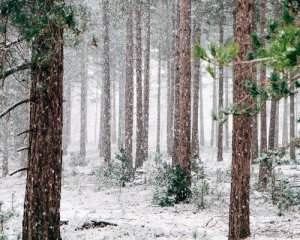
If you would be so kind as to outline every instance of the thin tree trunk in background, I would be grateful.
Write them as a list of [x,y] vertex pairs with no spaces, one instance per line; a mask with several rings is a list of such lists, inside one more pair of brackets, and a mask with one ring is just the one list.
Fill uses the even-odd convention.
[[65,93],[64,112],[64,117],[63,136],[63,153],[66,154],[67,154],[68,150],[71,140],[71,113],[72,109],[71,94],[71,88],[70,83],[66,83],[65,86]]
[[85,56],[86,52],[85,51],[86,47],[84,42],[81,51],[82,51],[81,60],[81,71],[80,75],[81,79],[81,89],[80,116],[80,162],[83,163],[85,162],[86,152],[87,131],[87,87],[88,83],[87,81],[86,64],[86,60]]
[[282,132],[282,145],[284,145],[288,143],[288,135],[289,137],[288,132],[289,132],[288,125],[288,99],[286,96],[284,99],[284,105],[283,110],[284,108],[283,115]]
[[112,104],[111,108],[112,112],[112,118],[111,136],[111,142],[114,144],[118,143],[117,142],[117,117],[116,100],[116,94],[117,96],[116,89],[116,82],[114,81],[113,80],[111,84],[112,88],[111,90],[112,94]]
[[[230,69],[226,68],[225,81],[225,107],[228,107],[229,105],[229,88],[228,84],[229,80],[229,70]],[[226,121],[225,126],[225,145],[226,149],[229,149],[229,125],[228,121]]]
[[[194,159],[194,157],[199,157],[199,136],[198,132],[199,128],[198,125],[199,123],[198,118],[198,114],[199,104],[198,106],[199,98],[199,90],[200,70],[200,62],[199,58],[193,57],[194,68],[193,85],[192,89],[193,93],[192,104],[193,109],[192,116],[192,134],[191,151],[191,155]],[[200,27],[197,21],[194,21],[194,35],[193,44],[200,42],[201,35],[200,28]]]
[[[224,103],[224,96],[223,98],[224,90],[224,67],[221,65],[219,65],[219,83],[218,110],[220,112],[223,107]],[[223,123],[219,122],[221,123],[218,123],[218,128],[217,147],[217,161],[223,161]],[[223,44],[224,40],[224,26],[221,24],[219,27],[220,33],[219,45]],[[221,113],[217,114],[219,115]]]
[[[291,140],[290,149],[290,157],[291,161],[295,161],[296,159],[295,143],[294,145],[293,142],[292,142],[296,135],[295,134],[295,96],[293,93],[290,97],[290,142]],[[294,90],[292,87],[292,91]]]
[[[174,83],[173,78],[174,80],[173,73],[173,61],[172,63],[169,59],[168,64],[168,89],[167,116],[167,147],[168,155],[172,156],[173,128],[173,123],[174,103],[173,105],[174,99]],[[173,48],[172,51],[173,53]]]
[[150,25],[151,21],[150,8],[150,4],[149,0],[146,4],[145,15],[145,38],[144,65],[144,96],[143,101],[144,108],[143,117],[144,121],[143,125],[143,144],[144,142],[143,151],[143,157],[144,161],[148,160],[148,151],[149,145],[148,147],[149,137],[149,108],[150,86],[150,33]]
[[[31,74],[32,74],[31,97],[37,100],[30,103],[30,128],[35,130],[29,134],[29,142],[28,165],[24,206],[23,227],[22,240],[37,239],[61,239],[60,228],[60,211],[61,189],[62,157],[63,93],[63,29],[57,27],[56,25],[49,23],[45,32],[34,39],[32,46],[33,56],[41,56],[46,58],[46,61],[32,65]],[[52,1],[52,5],[62,1]],[[38,5],[44,1],[37,1]]]
[[[266,102],[265,100],[261,98],[260,101],[261,106],[260,121],[260,154],[262,154],[266,149],[267,151],[267,115]],[[259,33],[262,44],[265,45],[264,30],[265,30],[266,18],[266,8],[267,0],[260,0],[260,14]],[[259,168],[259,187],[264,190],[267,184],[267,173],[268,175],[267,163],[264,161],[260,161]],[[266,79],[266,68],[263,64],[260,67],[260,84],[265,87]]]
[[132,1],[128,0],[127,26],[126,53],[126,71],[125,94],[125,149],[126,155],[130,162],[130,168],[133,168],[132,161],[132,147],[133,125],[133,99],[134,95],[133,90],[133,38],[133,16]]
[[[212,98],[213,104],[212,113],[215,114],[217,114],[217,80],[215,79],[213,79],[213,100]],[[211,126],[211,136],[210,145],[212,148],[215,144],[215,134],[216,126],[216,122],[211,118],[212,119]],[[215,71],[214,71],[215,73],[217,72]]]
[[[229,232],[228,239],[233,240],[242,239],[250,236],[250,221],[249,217],[250,213],[249,205],[250,197],[250,174],[251,152],[251,146],[252,132],[251,125],[254,118],[241,115],[233,116],[232,158],[232,166],[231,175],[232,173],[230,200],[229,219]],[[254,103],[248,91],[245,86],[245,82],[254,77],[253,74],[253,67],[251,63],[240,63],[248,60],[248,52],[252,50],[252,38],[251,36],[253,29],[252,21],[254,12],[254,0],[235,0],[234,3],[235,8],[234,13],[234,37],[236,42],[241,46],[237,57],[237,61],[233,68],[234,73],[233,74],[233,96],[234,104],[237,104],[243,100],[243,104],[250,106]]]
[[278,148],[279,144],[279,116],[280,106],[280,102],[278,101],[276,105],[276,111],[275,126],[274,144],[274,147],[277,148]]
[[125,87],[125,75],[123,72],[119,79],[118,85],[119,89],[119,124],[118,129],[119,127],[118,136],[118,144],[119,148],[124,147],[125,145],[125,131],[124,133],[125,127]]
[[[5,116],[1,120],[3,124],[2,126],[3,132],[3,137],[2,142],[3,140],[3,144],[2,167],[2,176],[5,177],[8,175],[8,171],[9,153],[9,115]],[[5,109],[8,105],[8,104],[7,100],[4,100],[4,105],[3,103],[4,108],[2,109]],[[7,93],[7,89],[6,85],[9,83],[5,83],[4,89],[4,94]],[[4,97],[7,98],[7,97],[8,96]]]
[[175,93],[175,69],[176,37],[176,33],[177,27],[176,23],[177,19],[177,5],[176,0],[174,0],[172,6],[172,32],[171,37],[172,35],[171,48],[170,57],[171,61],[170,72],[170,83],[168,87],[170,94],[169,92],[168,105],[168,113],[167,119],[168,117],[167,132],[167,143],[168,155],[173,156],[174,133],[174,115],[175,107],[174,109]]
[[159,46],[158,55],[158,89],[157,112],[157,134],[156,149],[156,153],[158,153],[159,154],[161,150],[160,149],[160,119],[161,121],[160,114],[161,96],[161,65],[162,63],[161,58],[161,50]]
[[181,84],[180,73],[180,38],[180,14],[180,2],[181,1],[177,0],[176,13],[177,14],[176,19],[176,27],[175,54],[174,52],[175,56],[174,55],[175,61],[175,68],[174,89],[174,130],[173,149],[172,164],[175,165],[179,163],[179,157],[180,153],[179,149],[180,133],[180,106],[181,108],[180,101],[180,88]]
[[181,0],[180,5],[180,37],[179,44],[181,52],[180,55],[180,120],[180,139],[177,151],[179,157],[178,159],[181,166],[188,178],[189,184],[191,184],[191,171],[190,167],[191,149],[190,143],[191,133],[191,53],[190,49],[191,45],[191,0]]
[[200,138],[200,144],[201,146],[205,146],[205,140],[204,125],[204,121],[203,104],[203,81],[202,74],[201,59],[199,64],[200,68],[199,83],[199,87],[200,93],[199,91],[200,105]]
[[103,22],[103,94],[104,94],[103,98],[104,102],[103,103],[103,115],[104,113],[103,120],[103,135],[102,133],[103,139],[103,156],[105,162],[111,162],[111,89],[110,66],[110,41],[109,28],[110,24],[109,13],[109,0],[103,0],[103,14],[102,18]]
[[276,118],[277,102],[276,100],[272,100],[271,102],[270,117],[269,134],[269,135],[268,149],[272,149],[271,150],[275,148],[275,132]]
[[140,0],[137,0],[135,4],[136,4],[135,10],[136,14],[136,70],[136,125],[136,168],[142,167],[143,163],[143,144],[144,146],[143,139],[143,95],[142,62],[142,29],[141,25],[142,17],[141,6],[142,4]]

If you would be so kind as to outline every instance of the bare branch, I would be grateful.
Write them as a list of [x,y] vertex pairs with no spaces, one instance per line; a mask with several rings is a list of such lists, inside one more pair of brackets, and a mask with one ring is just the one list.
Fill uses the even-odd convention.
[[30,147],[24,147],[19,149],[18,148],[17,152],[26,151],[24,150],[29,150]]
[[0,119],[2,118],[16,108],[21,105],[27,103],[31,101],[33,99],[26,99],[24,100],[23,100],[17,103],[10,107],[2,113],[0,115]]
[[23,168],[19,169],[15,171],[8,175],[11,176],[12,176],[19,172],[23,171],[27,171],[29,169],[27,168]]
[[31,63],[29,62],[22,64],[14,68],[12,68],[8,70],[1,73],[0,74],[0,79],[4,79],[13,74],[17,73],[17,72],[29,69],[31,67]]
[[19,136],[20,136],[27,133],[33,132],[33,129],[29,129],[29,130],[24,131],[16,135]]

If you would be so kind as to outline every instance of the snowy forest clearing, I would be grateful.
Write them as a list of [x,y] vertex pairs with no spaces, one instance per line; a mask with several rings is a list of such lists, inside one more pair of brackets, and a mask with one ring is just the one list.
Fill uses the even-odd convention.
[[[225,152],[225,162],[211,164],[211,151],[208,147],[202,154],[209,187],[209,195],[205,197],[205,208],[198,210],[194,202],[187,204],[178,204],[173,207],[167,207],[161,208],[153,203],[154,186],[150,182],[150,173],[155,161],[145,162],[145,174],[140,176],[133,182],[128,184],[123,188],[119,187],[107,188],[101,187],[97,173],[101,163],[95,157],[96,151],[87,152],[88,165],[84,166],[75,166],[70,164],[70,155],[64,159],[61,211],[61,221],[68,221],[67,225],[61,226],[63,240],[108,239],[189,239],[218,240],[227,239],[228,211],[230,184],[230,152]],[[251,199],[250,203],[252,235],[250,239],[300,239],[300,211],[286,211],[283,216],[278,216],[278,205],[272,203],[270,194],[258,192],[256,188],[258,165],[254,165],[251,176]],[[13,216],[4,225],[4,231],[9,240],[15,240],[20,233],[23,211],[23,204],[25,184],[25,177],[18,174],[1,180],[0,193],[1,199],[4,203],[2,207],[3,211],[10,211],[13,203]],[[102,228],[96,228],[77,230],[85,223],[91,223],[92,220],[100,220],[116,224],[119,226],[109,226]],[[287,166],[281,166],[282,172],[292,180],[300,180],[300,167]]]

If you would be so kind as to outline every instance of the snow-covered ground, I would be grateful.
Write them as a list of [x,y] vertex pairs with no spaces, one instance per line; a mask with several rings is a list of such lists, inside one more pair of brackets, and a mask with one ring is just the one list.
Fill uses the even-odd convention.
[[[194,203],[180,204],[173,207],[162,208],[154,204],[152,200],[154,187],[149,182],[149,172],[124,188],[117,187],[109,188],[102,187],[97,176],[97,171],[101,165],[95,146],[90,145],[88,149],[88,164],[84,166],[73,166],[70,161],[70,156],[65,157],[64,166],[61,211],[61,221],[69,221],[67,225],[61,227],[63,240],[100,239],[195,239],[212,239],[219,240],[226,239],[228,226],[228,211],[230,180],[230,152],[225,153],[225,161],[220,163],[216,162],[212,151],[208,148],[202,149],[202,159],[205,164],[205,169],[210,190],[208,195],[205,199],[205,209],[199,210]],[[283,216],[278,216],[277,205],[273,205],[268,194],[259,192],[255,188],[257,177],[257,166],[253,166],[252,170],[251,193],[251,221],[252,239],[300,239],[300,213],[296,211],[284,212]],[[13,216],[4,225],[4,230],[9,239],[14,240],[21,232],[25,183],[25,177],[17,173],[14,177],[0,178],[0,200],[4,202],[2,209],[8,212],[13,206]],[[117,224],[119,226],[110,226],[85,230],[74,230],[92,220],[101,220]],[[290,166],[284,166],[283,170],[300,179],[300,169]],[[153,163],[149,161],[144,165],[149,166]],[[150,169],[146,166],[145,170]]]

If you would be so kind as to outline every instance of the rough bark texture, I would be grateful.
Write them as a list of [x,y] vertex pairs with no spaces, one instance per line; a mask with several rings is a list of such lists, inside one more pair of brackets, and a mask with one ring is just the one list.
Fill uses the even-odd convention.
[[109,16],[109,0],[103,0],[103,57],[103,95],[104,93],[103,100],[104,100],[103,105],[103,133],[103,156],[105,162],[110,162],[111,158],[111,90],[110,67],[110,44],[109,27],[110,23]]
[[[198,126],[199,122],[198,123],[199,95],[199,90],[200,70],[200,60],[197,58],[193,58],[194,71],[193,78],[193,85],[192,89],[193,93],[192,104],[192,132],[191,151],[192,157],[199,157],[199,136],[198,132],[199,128]],[[200,27],[198,23],[199,22],[194,21],[194,36],[193,43],[195,44],[200,41],[201,34]]]
[[160,147],[160,130],[161,126],[160,121],[161,121],[160,114],[161,96],[161,67],[162,63],[161,58],[161,50],[159,46],[158,61],[158,92],[157,109],[157,134],[156,149],[156,153],[158,153],[159,154],[161,150]]
[[143,150],[143,154],[144,160],[148,160],[148,147],[149,125],[149,107],[150,85],[150,22],[151,18],[150,11],[150,2],[148,1],[146,5],[145,16],[145,38],[144,65],[144,100],[143,98],[144,104],[144,108],[143,117],[144,121],[143,125],[143,144],[144,142]]
[[[220,111],[223,107],[224,103],[224,96],[223,98],[224,90],[224,67],[221,65],[219,65],[219,84],[218,109],[219,113]],[[217,161],[223,161],[223,125],[222,123],[218,123],[218,128],[217,147]],[[219,44],[223,44],[224,40],[224,27],[222,24],[219,26],[220,30],[220,35]]]
[[[34,131],[30,133],[29,142],[28,166],[27,175],[24,209],[23,226],[23,232],[22,239],[27,240],[37,239],[54,240],[60,240],[60,210],[61,188],[62,155],[63,93],[63,30],[54,25],[49,25],[49,31],[44,33],[34,39],[32,47],[33,53],[45,57],[47,56],[47,61],[32,65],[32,79],[31,96],[35,101],[31,102],[30,111],[30,126]],[[48,1],[47,4],[51,5],[58,1]]]
[[181,49],[180,58],[180,137],[179,146],[177,150],[179,152],[178,155],[179,162],[183,170],[187,175],[190,183],[191,173],[190,166],[191,150],[190,146],[191,130],[191,53],[190,49],[191,43],[191,0],[181,0],[180,5],[180,51]]
[[84,42],[81,51],[82,51],[81,58],[81,67],[80,71],[81,85],[81,92],[80,113],[80,158],[81,163],[85,163],[86,151],[87,130],[87,87],[88,89],[87,83],[86,60],[85,56],[83,56],[87,53],[85,52],[85,46]]
[[[267,120],[266,101],[262,99],[260,100],[261,104],[260,123],[260,153],[263,153],[267,148]],[[266,8],[267,0],[260,0],[260,17],[259,30],[260,38],[263,44],[265,44],[264,35],[265,26],[266,22]],[[266,187],[267,183],[267,172],[268,174],[267,164],[265,161],[261,161],[259,167],[259,186],[262,190]],[[260,65],[260,82],[262,86],[264,86],[266,82],[266,68],[264,65]]]
[[172,164],[175,165],[179,163],[179,158],[180,152],[179,148],[180,134],[180,88],[181,83],[180,76],[180,41],[179,37],[180,31],[180,25],[179,27],[180,21],[180,2],[179,0],[177,1],[176,10],[176,31],[175,50],[176,52],[174,53],[175,63],[174,90],[174,130],[173,149]]
[[143,96],[142,63],[142,30],[141,23],[142,19],[141,4],[142,4],[140,0],[137,0],[135,10],[136,8],[136,65],[136,125],[136,167],[142,167],[143,163]]
[[133,20],[132,5],[132,1],[128,0],[127,29],[126,50],[127,48],[126,59],[126,71],[125,94],[125,150],[127,157],[131,160],[130,167],[132,167],[132,146],[133,124],[133,70]]
[[[252,117],[247,117],[243,115],[236,116],[233,116],[233,128],[232,151],[232,166],[231,175],[232,173],[230,200],[229,219],[229,232],[228,239],[240,239],[248,237],[250,234],[249,208],[250,176],[251,148],[252,131],[251,129]],[[245,86],[245,82],[250,78],[253,78],[253,67],[249,63],[240,63],[247,60],[248,52],[252,50],[252,42],[251,38],[252,30],[252,21],[254,10],[254,0],[235,0],[234,21],[234,37],[236,42],[241,46],[233,69],[234,73],[233,86],[233,102],[240,107],[245,104],[250,107],[253,103],[253,102]]]

